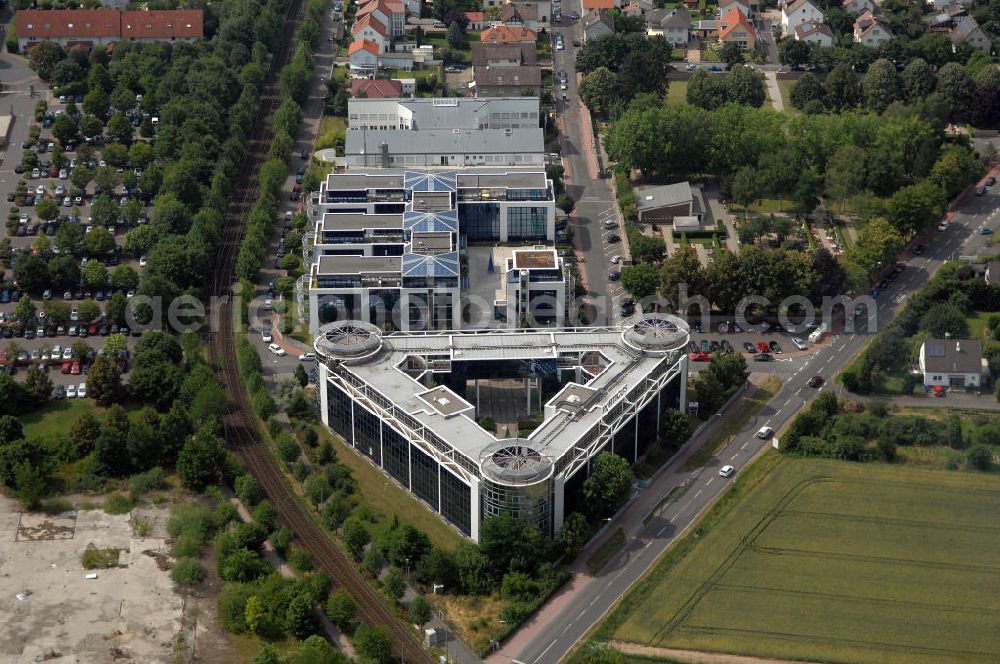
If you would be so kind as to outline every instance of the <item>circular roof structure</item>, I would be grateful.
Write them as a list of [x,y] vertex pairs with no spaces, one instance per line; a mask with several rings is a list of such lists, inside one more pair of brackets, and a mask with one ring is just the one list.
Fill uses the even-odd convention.
[[623,323],[622,336],[624,342],[633,347],[644,351],[663,352],[681,349],[688,343],[690,335],[690,328],[684,320],[674,315],[662,313],[649,313],[628,319]]
[[317,355],[324,359],[340,361],[358,360],[366,358],[378,352],[382,345],[382,334],[377,326],[362,321],[349,320],[330,323],[321,327],[314,341],[314,347]]
[[487,446],[480,453],[480,469],[483,477],[499,484],[518,486],[524,486],[538,483],[551,477],[554,471],[554,465],[551,459],[534,447],[531,441],[521,438],[510,438],[500,440]]

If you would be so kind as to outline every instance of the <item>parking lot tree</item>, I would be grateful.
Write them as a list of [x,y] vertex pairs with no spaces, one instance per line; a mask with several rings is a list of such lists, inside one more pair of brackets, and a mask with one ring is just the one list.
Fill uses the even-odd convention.
[[98,118],[102,118],[106,116],[110,103],[108,93],[100,88],[91,88],[84,97],[82,107],[85,113]]
[[78,122],[78,131],[81,136],[85,138],[91,138],[101,133],[103,128],[101,121],[96,117],[88,113],[83,115]]
[[89,259],[85,264],[82,271],[82,278],[87,286],[97,289],[105,287],[107,280],[107,270],[103,264],[99,261],[94,259]]
[[53,136],[64,146],[76,140],[78,136],[78,130],[77,123],[67,114],[63,113],[55,118],[51,131]]
[[106,355],[100,355],[95,360],[88,375],[87,382],[88,394],[97,400],[100,405],[106,406],[117,402],[123,395],[121,376],[114,360]]
[[621,281],[623,288],[637,300],[655,294],[660,283],[660,274],[656,266],[648,263],[641,263],[626,267],[621,270]]
[[84,190],[92,179],[94,174],[92,170],[86,166],[80,165],[70,171],[70,179],[74,187],[80,190]]
[[133,229],[126,234],[124,241],[124,248],[129,255],[136,257],[147,254],[155,243],[159,236],[158,231],[150,224],[146,224]]
[[15,320],[24,323],[34,320],[36,313],[36,307],[29,295],[25,294],[18,301],[14,308],[13,313]]
[[153,214],[153,218],[149,225],[158,233],[164,236],[168,234],[178,234],[186,232],[190,223],[191,215],[184,203],[173,193],[165,193],[157,197]]
[[123,167],[128,164],[128,150],[125,145],[116,142],[106,144],[102,150],[102,156],[109,165],[115,167]]
[[102,226],[95,226],[92,231],[84,235],[83,245],[86,252],[91,256],[103,256],[114,250],[115,246],[115,242],[114,237],[106,227]]
[[33,46],[29,52],[28,57],[29,66],[34,70],[43,81],[49,81],[56,65],[64,58],[65,54],[62,48],[56,43],[49,41],[42,41]]
[[63,301],[51,300],[43,302],[42,309],[45,314],[46,319],[57,324],[69,322],[70,317],[70,312],[71,308],[69,303]]
[[141,141],[137,141],[132,144],[129,151],[129,159],[131,164],[135,167],[144,168],[153,161],[154,157],[153,149],[149,143]]
[[125,265],[118,265],[111,273],[111,281],[112,287],[116,290],[123,290],[127,291],[136,288],[139,282],[139,275],[131,266]]
[[583,484],[583,493],[586,500],[587,507],[595,518],[603,518],[611,516],[625,503],[633,489],[634,476],[628,461],[621,456],[608,452],[602,452],[592,463],[591,474]]
[[103,348],[106,353],[114,354],[123,351],[127,349],[127,338],[122,333],[114,333],[106,337],[104,343]]
[[94,299],[85,299],[78,306],[78,316],[80,321],[88,323],[92,322],[98,319],[102,314],[100,306]]
[[122,112],[117,112],[109,120],[107,126],[107,132],[111,139],[120,144],[128,144],[131,142],[133,131],[132,125]]
[[107,67],[100,63],[93,63],[90,67],[87,73],[88,90],[99,89],[109,92],[113,89],[114,83],[113,79],[108,71]]
[[[58,290],[75,288],[78,285],[80,277],[80,268],[78,262],[71,252],[66,252],[54,257],[49,261],[48,265],[49,271],[53,286]],[[62,245],[57,240],[56,244],[62,252]]]
[[699,419],[706,420],[723,404],[727,389],[713,372],[703,371],[698,373],[693,382],[695,390],[697,403],[699,404]]
[[23,252],[19,255],[14,271],[15,278],[20,287],[31,293],[39,293],[49,286],[50,277],[45,259],[30,252]]
[[47,374],[42,372],[37,365],[32,365],[28,370],[25,382],[25,391],[30,402],[38,407],[42,406],[50,399],[53,389],[53,385],[52,381]]
[[121,205],[121,215],[128,225],[136,225],[143,215],[143,207],[140,201],[134,198],[130,198],[123,207]]
[[119,207],[111,198],[107,193],[102,193],[93,204],[90,211],[92,222],[99,226],[106,226],[113,225],[116,221],[120,212]]
[[110,166],[100,166],[95,169],[94,176],[95,185],[100,186],[105,193],[115,188],[120,182],[119,176],[115,168]]
[[115,293],[110,299],[106,300],[105,311],[106,317],[111,321],[120,325],[123,325],[127,323],[126,314],[128,303],[126,296],[120,293]]

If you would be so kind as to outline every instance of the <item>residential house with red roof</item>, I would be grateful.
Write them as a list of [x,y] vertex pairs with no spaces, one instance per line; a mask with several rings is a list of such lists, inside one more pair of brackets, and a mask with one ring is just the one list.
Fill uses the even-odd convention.
[[742,50],[749,50],[754,48],[757,37],[755,29],[739,8],[733,6],[720,20],[718,24],[719,40],[722,44],[737,43]]
[[378,58],[380,51],[379,45],[371,39],[358,39],[351,43],[348,48],[348,56],[350,69],[352,76],[364,76],[376,74],[378,67]]
[[358,17],[355,21],[351,29],[353,37],[356,41],[361,40],[369,40],[375,43],[378,47],[378,53],[385,52],[391,40],[388,27],[371,13]]
[[383,24],[389,28],[389,35],[392,39],[405,36],[406,9],[404,4],[398,0],[373,0],[366,3],[357,10],[356,19],[371,14]]
[[830,27],[823,23],[816,21],[810,21],[797,25],[794,31],[794,40],[826,47],[834,46],[834,36]]
[[481,43],[510,43],[533,42],[537,42],[537,34],[531,29],[524,27],[511,27],[501,23],[490,27],[483,31],[480,36]]
[[476,32],[483,30],[486,26],[487,27],[483,11],[468,11],[462,12],[467,22],[466,30]]
[[396,98],[403,96],[403,86],[400,80],[361,78],[363,79],[353,79],[351,87],[351,96],[355,98],[364,97],[371,99]]
[[876,47],[890,40],[894,37],[886,21],[869,10],[864,10],[856,19],[854,23],[854,33],[853,42],[867,46]]
[[96,46],[108,46],[123,40],[140,42],[147,41],[165,42],[194,41],[204,37],[204,19],[202,10],[146,10],[123,11],[115,9],[67,9],[63,10],[19,10],[15,17],[15,30],[19,48],[23,52],[43,41],[51,41],[67,49],[78,48],[90,49]]

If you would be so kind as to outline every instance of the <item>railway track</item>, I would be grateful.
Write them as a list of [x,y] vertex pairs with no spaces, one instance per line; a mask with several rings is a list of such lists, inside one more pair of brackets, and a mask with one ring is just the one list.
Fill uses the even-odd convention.
[[259,193],[258,172],[267,155],[273,133],[273,116],[280,102],[280,88],[276,73],[292,57],[290,48],[295,31],[302,18],[302,0],[295,1],[284,24],[282,38],[268,82],[261,96],[261,108],[254,127],[243,166],[244,180],[237,185],[226,212],[225,226],[214,271],[210,276],[212,306],[220,307],[217,315],[209,318],[218,321],[218,329],[210,331],[209,350],[219,377],[234,403],[223,422],[227,444],[236,453],[260,484],[271,503],[278,509],[282,523],[288,527],[320,568],[350,593],[357,605],[359,618],[364,624],[385,626],[392,635],[394,655],[402,661],[411,664],[434,664],[434,659],[422,647],[412,632],[402,624],[341,551],[332,542],[288,487],[267,446],[260,438],[255,415],[240,382],[237,368],[232,301],[222,299],[231,294],[236,262],[245,230],[246,218]]

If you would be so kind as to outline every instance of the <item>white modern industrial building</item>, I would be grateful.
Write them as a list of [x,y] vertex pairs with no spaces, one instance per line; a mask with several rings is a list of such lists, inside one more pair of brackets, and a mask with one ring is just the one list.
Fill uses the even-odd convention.
[[[581,490],[595,456],[609,450],[635,463],[658,439],[661,418],[669,409],[686,409],[688,327],[682,319],[666,314],[645,314],[627,321],[619,327],[504,330],[382,334],[376,326],[356,321],[342,321],[323,326],[314,344],[319,358],[318,399],[323,423],[467,537],[477,541],[483,520],[506,513],[533,522],[550,537],[559,531],[567,514],[581,508]],[[527,388],[527,404],[540,400],[541,423],[524,437],[499,437],[478,424],[475,418],[491,404],[478,402],[478,380],[500,375]],[[532,394],[533,377],[544,376],[536,392]]]
[[[553,186],[543,170],[481,169],[430,172],[377,169],[328,175],[318,193],[308,290],[311,332],[315,334],[320,326],[337,320],[356,319],[376,324],[381,330],[450,330],[463,328],[463,295],[476,288],[489,320],[504,320],[516,326],[530,312],[539,325],[565,326],[567,305],[574,288],[566,265],[550,246],[536,246],[555,240],[555,206]],[[511,262],[491,255],[504,244]],[[485,322],[480,314],[474,321]]]
[[348,168],[388,168],[451,169],[475,166],[544,166],[544,132],[540,125],[540,107],[538,97],[482,98],[350,99],[348,109],[349,126],[346,137],[345,154]]

